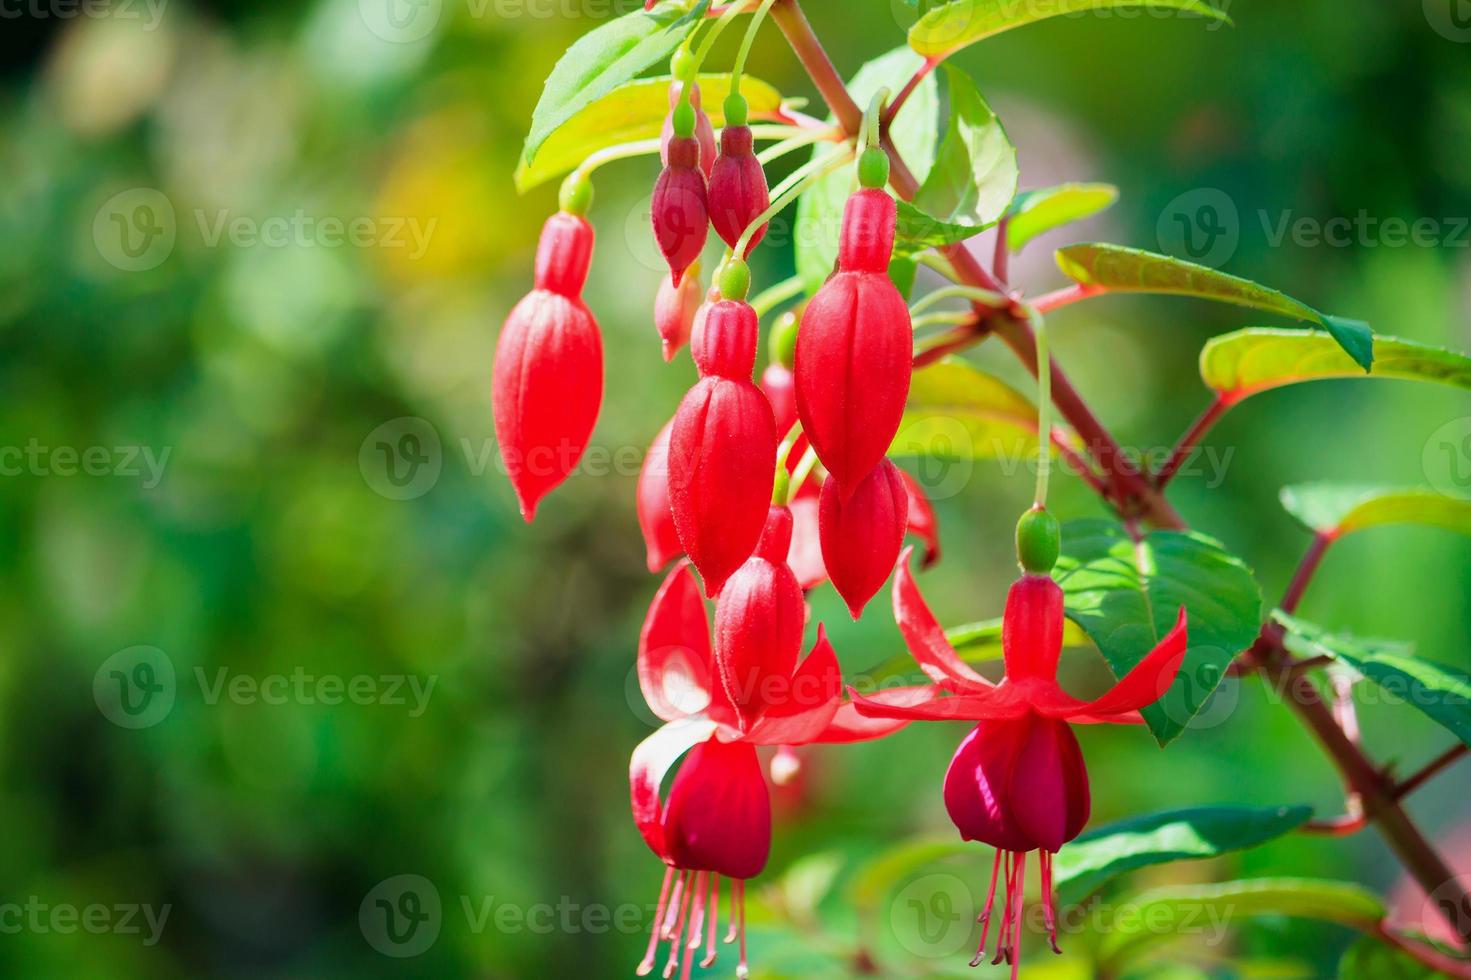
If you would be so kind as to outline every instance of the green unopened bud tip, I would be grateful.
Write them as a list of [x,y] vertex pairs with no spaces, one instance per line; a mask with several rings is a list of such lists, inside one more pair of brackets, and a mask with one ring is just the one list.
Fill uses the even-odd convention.
[[890,166],[887,154],[879,147],[868,147],[860,156],[858,164],[858,175],[860,184],[866,188],[882,188],[888,183]]
[[730,258],[721,268],[718,278],[719,288],[722,298],[729,300],[745,300],[750,286],[750,270],[746,263],[738,259]]
[[795,311],[787,311],[777,318],[770,331],[769,338],[769,350],[771,360],[790,370],[793,366],[799,319]]
[[748,104],[746,99],[738,93],[732,93],[724,101],[725,124],[731,126],[742,126],[747,124],[748,118]]
[[1035,507],[1023,514],[1018,523],[1016,533],[1018,559],[1023,569],[1031,574],[1049,574],[1054,567],[1060,554],[1061,531],[1058,521],[1046,509]]
[[591,205],[594,193],[591,178],[583,172],[574,170],[562,183],[559,193],[559,206],[562,211],[579,216],[585,216]]

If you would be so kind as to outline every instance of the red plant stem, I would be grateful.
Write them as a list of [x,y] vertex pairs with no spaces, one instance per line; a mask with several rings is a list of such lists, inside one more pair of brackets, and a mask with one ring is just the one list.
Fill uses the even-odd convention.
[[[1471,909],[1471,897],[1394,797],[1394,788],[1337,724],[1308,675],[1293,672],[1281,644],[1281,628],[1268,623],[1249,652],[1265,677],[1287,692],[1290,704],[1363,802],[1365,812],[1427,894],[1439,893],[1458,908]],[[796,0],[777,0],[770,13],[846,133],[857,133],[862,117]],[[1109,470],[1116,478],[1128,471],[1118,464],[1122,454],[1054,364],[1053,395],[1060,411],[1092,447],[1112,446]],[[1436,969],[1471,978],[1463,964],[1382,930],[1380,936]],[[945,253],[968,283],[995,290],[998,284],[962,246],[952,246]],[[1019,355],[1031,351],[1023,360],[1035,367],[1035,343],[1025,323],[1001,316],[997,331]],[[917,185],[897,153],[889,146],[894,189],[911,197]],[[1148,481],[1137,477],[1149,493],[1145,502],[1160,501],[1151,508],[1173,516],[1173,527],[1185,525]],[[1312,571],[1300,569],[1282,608],[1294,608]],[[1471,943],[1471,919],[1451,925],[1464,941]],[[1315,566],[1327,544],[1315,542],[1309,554]],[[1072,298],[1053,299],[1055,306],[1085,298],[1074,289]],[[1003,333],[1000,326],[1009,323],[1015,327]],[[984,336],[978,322],[976,335]]]
[[1009,279],[1009,249],[1007,243],[1007,231],[1009,220],[1008,216],[1003,216],[997,224],[992,267],[995,277],[1003,283],[1007,283]]
[[1044,294],[1031,302],[1032,307],[1040,313],[1046,313],[1061,307],[1069,305],[1106,292],[1106,287],[1076,283],[1052,292]]
[[1395,788],[1395,797],[1400,800],[1409,795],[1468,753],[1467,743],[1458,743],[1437,757],[1417,772],[1401,782]]
[[941,61],[928,57],[916,71],[892,100],[882,115],[880,125],[885,128],[891,123],[910,96],[917,88],[924,78],[928,76]]
[[1307,822],[1300,828],[1302,832],[1326,836],[1349,836],[1363,829],[1368,823],[1367,817],[1361,812],[1351,812],[1343,816],[1327,820],[1315,820]]
[[1202,438],[1231,406],[1231,402],[1219,395],[1202,413],[1181,437],[1168,458],[1155,475],[1153,481],[1157,488],[1163,489],[1189,458]]
[[1327,549],[1335,538],[1331,535],[1320,532],[1316,535],[1302,559],[1279,605],[1282,610],[1289,614],[1295,612],[1303,596]]
[[1417,942],[1393,932],[1381,923],[1373,930],[1376,938],[1416,959],[1422,963],[1449,976],[1457,978],[1471,978],[1471,962],[1449,956],[1434,948],[1422,943]]

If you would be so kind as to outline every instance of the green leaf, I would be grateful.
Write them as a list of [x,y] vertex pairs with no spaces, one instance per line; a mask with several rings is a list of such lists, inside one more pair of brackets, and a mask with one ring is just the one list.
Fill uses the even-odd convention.
[[1386,912],[1376,895],[1357,884],[1319,879],[1262,878],[1216,884],[1159,888],[1124,899],[1119,906],[1122,911],[1105,929],[1099,952],[1100,971],[1114,973],[1158,945],[1184,934],[1220,929],[1240,919],[1266,915],[1298,917],[1331,922],[1367,931],[1373,929]]
[[1104,183],[1068,183],[1051,187],[1028,191],[1018,195],[1011,206],[1006,230],[1009,250],[1019,253],[1028,242],[1042,234],[1068,223],[1084,219],[1109,208],[1120,195],[1116,186]]
[[[626,82],[582,109],[551,133],[535,154],[534,162],[522,158],[513,176],[517,190],[521,193],[571,171],[592,153],[615,145],[659,137],[668,109],[668,89],[673,77],[665,75]],[[699,75],[702,104],[714,127],[724,126],[723,104],[730,87],[730,74]],[[743,78],[742,95],[748,100],[751,117],[757,118],[781,108],[781,96],[774,87],[748,75]]]
[[911,202],[900,202],[895,251],[908,255],[935,246],[959,242],[994,224],[1005,212],[1015,192],[1018,174],[1016,152],[998,119],[985,102],[971,79],[959,70],[946,66],[949,107],[949,125],[931,170]]
[[701,21],[705,0],[689,13],[672,3],[663,3],[650,12],[636,10],[610,21],[585,34],[572,45],[552,69],[534,112],[521,156],[528,165],[534,161],[538,151],[551,134],[591,104],[670,55]]
[[937,61],[964,47],[1007,30],[1052,17],[1100,9],[1126,7],[1173,8],[1230,24],[1230,17],[1200,0],[1054,0],[1048,3],[1024,2],[1017,0],[956,0],[930,11],[911,27],[908,34],[909,45],[915,52]]
[[[1346,952],[1339,962],[1337,977],[1341,980],[1431,980],[1448,975],[1427,966],[1400,950],[1394,948],[1371,936],[1360,937]],[[1415,940],[1451,958],[1463,955],[1448,946],[1417,936]]]
[[1102,286],[1112,291],[1194,296],[1280,314],[1322,326],[1365,371],[1369,371],[1375,356],[1373,335],[1365,323],[1324,314],[1280,292],[1209,267],[1150,252],[1104,243],[1087,243],[1068,246],[1057,251],[1057,263],[1064,273],[1081,284]]
[[1326,655],[1345,663],[1381,688],[1389,698],[1403,700],[1471,746],[1471,676],[1460,670],[1417,658],[1408,644],[1332,633],[1316,625],[1276,610],[1272,617],[1286,629],[1284,643],[1288,650],[1300,656]]
[[[833,271],[844,204],[856,185],[856,168],[842,167],[811,186],[799,197],[795,234],[796,271],[801,275],[808,292],[815,292]],[[890,128],[890,137],[917,180],[926,179],[934,158],[938,127],[937,83],[931,74],[920,83]],[[860,106],[866,106],[881,86],[897,92],[924,61],[907,48],[897,48],[865,64],[849,83],[849,91]],[[819,144],[813,154],[830,152],[830,144]]]
[[999,379],[958,358],[948,357],[914,372],[904,415],[888,454],[898,457],[912,456],[951,460],[988,459],[1027,460],[1037,452],[1036,410],[1029,399]]
[[[1252,327],[1208,340],[1199,358],[1202,379],[1232,405],[1261,391],[1305,381],[1366,376],[1340,347],[1327,337],[1287,329]],[[1374,362],[1368,377],[1438,382],[1471,390],[1471,356],[1398,338],[1382,335],[1374,337]]]
[[1065,901],[1079,900],[1116,876],[1139,868],[1176,861],[1211,858],[1256,846],[1295,830],[1311,816],[1311,806],[1258,807],[1238,806],[1214,806],[1155,813],[1114,823],[1085,833],[1059,852],[1054,863],[1054,880]]
[[1173,685],[1159,701],[1143,709],[1144,720],[1162,746],[1179,735],[1219,683],[1232,659],[1256,638],[1260,622],[1261,593],[1251,570],[1217,541],[1196,532],[1153,531],[1136,544],[1121,525],[1104,519],[1069,522],[1063,529],[1063,555],[1054,574],[1065,593],[1065,611],[1099,647],[1115,676],[1121,677],[1141,661],[1173,626],[1180,606],[1187,609],[1188,646],[1185,660]]
[[1451,497],[1426,488],[1401,488],[1325,483],[1315,483],[1284,487],[1279,494],[1285,509],[1312,531],[1335,538],[1356,530],[1395,524],[1418,524],[1471,535],[1471,499]]

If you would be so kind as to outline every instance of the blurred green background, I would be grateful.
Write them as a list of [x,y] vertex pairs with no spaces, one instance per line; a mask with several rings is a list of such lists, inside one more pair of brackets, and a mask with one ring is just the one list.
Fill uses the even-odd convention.
[[[554,187],[516,198],[510,177],[542,78],[576,35],[633,4],[586,0],[386,0],[241,3],[130,0],[102,8],[32,0],[4,7],[0,143],[0,464],[0,624],[1,904],[103,909],[93,930],[0,911],[0,971],[25,977],[631,976],[644,934],[618,925],[656,896],[661,869],[630,824],[627,754],[652,728],[631,671],[637,629],[653,591],[632,509],[639,456],[695,375],[687,356],[665,365],[649,318],[658,274],[642,208],[655,175],[647,160],[611,165],[598,178],[599,245],[587,295],[606,336],[608,388],[590,462],[523,525],[495,457],[487,388],[500,320],[530,284],[532,251]],[[1047,245],[1095,237],[1183,255],[1174,216],[1225,198],[1228,248],[1211,262],[1401,337],[1471,349],[1471,37],[1444,2],[1232,3],[1234,29],[1154,16],[1066,17],[996,38],[959,55],[1010,128],[1027,188],[1073,179],[1115,182],[1123,198],[1108,214],[1028,248],[1015,270],[1034,292],[1061,285]],[[1275,503],[1280,485],[1320,477],[1424,484],[1440,440],[1471,413],[1458,389],[1345,380],[1268,393],[1235,410],[1208,439],[1225,476],[1185,475],[1171,492],[1186,517],[1250,562],[1273,602],[1308,540]],[[752,953],[762,975],[843,976],[856,946],[840,883],[814,912],[807,897],[915,833],[950,833],[938,787],[961,728],[930,724],[873,745],[807,752],[798,786],[777,791],[779,824]],[[1163,754],[1142,730],[1084,732],[1098,821],[1217,800],[1342,806],[1335,775],[1292,718],[1254,683],[1229,681],[1193,730]],[[1107,298],[1057,315],[1053,345],[1078,386],[1127,445],[1166,447],[1208,401],[1194,362],[1206,337],[1261,320],[1189,300]],[[1411,641],[1437,660],[1471,667],[1471,541],[1425,529],[1365,532],[1334,548],[1302,611],[1322,623]],[[949,623],[998,615],[1011,565],[1011,524],[1030,494],[1030,475],[981,461],[937,499],[946,559],[923,582],[937,613]],[[1169,866],[1144,881],[1275,873],[1350,878],[1394,894],[1400,873],[1369,831],[1347,840],[1291,838],[1218,864]],[[1350,934],[1330,927],[1269,920],[1236,931],[1224,947],[1165,950],[1166,962],[1233,954],[1276,976],[1328,976]],[[903,41],[904,6],[884,0],[811,1],[808,13],[844,75]],[[387,956],[360,914],[401,874],[426,878],[441,907],[433,942],[410,957]],[[1355,236],[1343,247],[1276,238],[1281,220],[1360,215],[1436,220],[1435,248]],[[857,671],[901,649],[885,601],[854,625],[826,586],[812,598],[847,669]],[[1448,735],[1403,706],[1364,706],[1364,740],[1409,769],[1447,745]],[[1416,797],[1411,809],[1471,872],[1471,824],[1463,767]],[[907,943],[886,912],[863,930],[886,975],[960,974],[965,957]],[[770,25],[749,68],[790,96],[816,96]],[[1077,480],[1058,477],[1053,508],[1068,517],[1101,513]],[[791,274],[790,247],[759,250],[757,288]],[[389,480],[379,442],[421,461],[407,486]],[[118,711],[123,679],[158,689],[141,715]],[[1069,655],[1070,683],[1085,688],[1101,676],[1095,654]],[[980,891],[990,853],[949,870]],[[1021,382],[1005,351],[986,347],[971,356]],[[137,907],[168,916],[155,934]]]

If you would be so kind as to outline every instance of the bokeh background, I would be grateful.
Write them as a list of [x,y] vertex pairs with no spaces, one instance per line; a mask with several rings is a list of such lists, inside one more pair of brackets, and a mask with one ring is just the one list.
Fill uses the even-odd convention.
[[[575,36],[632,4],[570,0],[223,2],[29,0],[0,6],[0,383],[5,474],[0,480],[0,900],[29,908],[102,906],[97,928],[58,929],[50,911],[0,921],[0,971],[22,977],[630,976],[644,925],[662,873],[627,817],[626,758],[652,727],[631,672],[637,628],[658,580],[646,572],[632,505],[639,456],[695,375],[686,355],[665,365],[649,318],[658,275],[642,210],[655,174],[646,159],[611,165],[598,178],[599,247],[587,295],[606,335],[608,388],[591,460],[524,526],[496,459],[488,396],[492,351],[504,314],[529,285],[534,244],[555,187],[516,197],[510,178],[542,79]],[[1471,37],[1465,1],[1236,0],[1233,29],[1155,16],[1066,17],[996,38],[961,54],[1020,148],[1023,188],[1076,179],[1114,182],[1123,198],[1108,214],[1027,248],[1016,269],[1035,292],[1062,284],[1047,245],[1094,237],[1187,255],[1179,220],[1211,202],[1223,217],[1211,262],[1405,338],[1471,349]],[[1467,490],[1471,406],[1457,389],[1344,380],[1267,393],[1230,414],[1207,441],[1224,470],[1180,477],[1171,494],[1188,518],[1250,562],[1273,602],[1308,540],[1275,502],[1281,484],[1332,477]],[[797,785],[778,792],[780,827],[752,944],[763,975],[844,976],[862,937],[890,976],[960,973],[964,959],[905,940],[887,912],[859,927],[842,898],[854,869],[916,834],[948,833],[938,782],[961,729],[932,724],[868,746],[808,753]],[[1334,773],[1290,716],[1254,683],[1229,681],[1197,725],[1165,753],[1141,730],[1086,732],[1097,821],[1205,802],[1342,804]],[[1056,352],[1101,416],[1129,446],[1166,447],[1208,400],[1195,361],[1205,338],[1260,319],[1187,300],[1108,298],[1054,317]],[[1335,548],[1302,609],[1308,618],[1371,635],[1404,638],[1441,661],[1471,667],[1471,541],[1425,529],[1362,533]],[[978,461],[937,500],[946,557],[924,585],[945,622],[997,616],[1012,566],[1010,529],[1031,488],[1029,473]],[[1395,895],[1400,873],[1372,831],[1344,840],[1293,838],[1213,864],[1164,867],[1143,882],[1273,873],[1353,878]],[[1200,976],[1186,961],[1223,952],[1254,963],[1210,975],[1330,976],[1348,932],[1286,920],[1251,923],[1215,950],[1166,949],[1171,976]],[[907,10],[898,0],[812,0],[807,11],[844,74],[902,42]],[[359,914],[402,874],[425,878],[440,903],[437,934],[413,956],[387,956]],[[884,601],[855,625],[826,587],[812,598],[847,669],[855,672],[902,649]],[[1379,757],[1414,767],[1449,738],[1406,707],[1367,704],[1363,735]],[[1280,238],[1278,226],[1358,216],[1435,220],[1432,248],[1354,232],[1342,247]],[[1411,809],[1471,872],[1471,813],[1461,768],[1417,796]],[[771,25],[750,67],[788,96],[816,96]],[[1053,508],[1068,517],[1101,514],[1078,481],[1058,477]],[[760,250],[757,286],[791,274],[790,248]],[[1098,658],[1070,654],[1071,684],[1097,682]],[[118,713],[119,677],[157,695]],[[947,869],[980,891],[989,855]],[[390,480],[379,443],[399,448],[409,480]],[[971,356],[1020,383],[1002,349]]]

